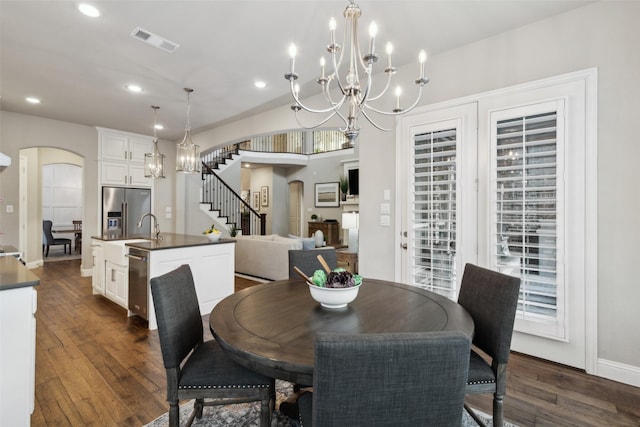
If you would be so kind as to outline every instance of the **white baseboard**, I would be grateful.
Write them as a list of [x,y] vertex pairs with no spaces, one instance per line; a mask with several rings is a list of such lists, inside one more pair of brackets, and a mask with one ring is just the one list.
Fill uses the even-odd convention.
[[92,268],[87,269],[83,269],[82,266],[80,271],[81,273],[81,277],[87,277],[92,276],[93,270]]
[[25,265],[28,269],[32,269],[36,268],[41,267],[45,264],[44,263],[43,259],[41,259],[34,261],[30,262],[26,262]]
[[623,364],[621,363],[603,359],[598,359],[597,364],[597,376],[605,378],[640,388],[640,367],[636,366]]

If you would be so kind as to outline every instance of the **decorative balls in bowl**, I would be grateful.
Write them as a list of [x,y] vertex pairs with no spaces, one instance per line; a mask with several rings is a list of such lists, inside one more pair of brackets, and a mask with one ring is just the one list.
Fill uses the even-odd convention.
[[362,281],[362,277],[358,275],[354,275],[344,269],[338,268],[327,274],[322,270],[316,270],[311,279],[313,283],[308,284],[311,295],[314,300],[320,303],[322,307],[330,309],[337,309],[345,307],[356,298]]

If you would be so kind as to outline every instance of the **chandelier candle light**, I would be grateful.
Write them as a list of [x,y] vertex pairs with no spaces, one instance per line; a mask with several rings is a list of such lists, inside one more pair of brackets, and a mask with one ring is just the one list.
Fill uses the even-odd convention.
[[150,106],[154,111],[153,140],[153,153],[145,153],[145,177],[156,178],[165,178],[164,173],[164,168],[165,156],[159,152],[158,145],[158,139],[156,134],[157,126],[157,110],[161,107],[155,106]]
[[[291,92],[295,101],[291,108],[294,112],[299,125],[306,128],[313,128],[323,125],[336,115],[345,123],[341,130],[352,147],[359,134],[358,118],[361,114],[376,128],[385,131],[390,131],[378,125],[370,116],[369,112],[390,116],[398,115],[412,110],[418,103],[422,95],[422,87],[430,81],[425,75],[426,52],[419,52],[419,76],[414,83],[419,86],[416,101],[406,109],[400,107],[401,90],[399,86],[395,91],[396,101],[394,110],[385,111],[372,107],[369,103],[382,97],[390,87],[392,75],[397,71],[392,65],[391,56],[393,49],[391,43],[387,43],[386,50],[388,61],[384,72],[387,76],[386,84],[383,90],[375,96],[371,95],[373,65],[380,58],[375,50],[375,40],[377,33],[377,25],[372,21],[369,28],[369,46],[366,54],[361,54],[357,31],[358,19],[361,15],[361,8],[351,0],[344,12],[346,22],[343,39],[344,50],[336,41],[335,33],[336,27],[336,20],[332,17],[329,24],[330,34],[330,42],[327,49],[331,57],[332,72],[327,75],[325,57],[320,58],[320,75],[316,82],[321,85],[323,95],[329,106],[322,109],[316,109],[306,106],[300,101],[299,86],[296,82],[299,76],[295,71],[295,59],[297,52],[295,44],[291,44],[289,50],[290,58],[290,71],[285,74],[285,79],[289,80]],[[314,126],[306,126],[301,123],[298,116],[300,110],[328,115]],[[348,68],[344,77],[340,76],[341,67],[345,52],[348,51]],[[333,81],[339,90],[340,99],[332,99],[331,94]],[[360,69],[364,74],[364,79],[360,80]]]
[[191,138],[189,117],[190,113],[190,95],[194,90],[189,88],[184,88],[184,90],[187,94],[187,120],[184,138],[183,138],[182,142],[177,145],[176,164],[176,172],[195,173],[199,173],[201,170],[201,163],[199,150],[199,146],[194,144]]

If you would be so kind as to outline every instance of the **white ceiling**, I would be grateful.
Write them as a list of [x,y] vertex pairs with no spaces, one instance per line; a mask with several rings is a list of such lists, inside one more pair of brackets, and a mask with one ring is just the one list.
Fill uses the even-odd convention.
[[[213,126],[242,115],[289,102],[288,83],[283,77],[289,66],[288,47],[292,41],[299,47],[296,68],[304,84],[317,78],[319,59],[328,43],[328,19],[333,16],[337,19],[339,32],[343,25],[342,13],[348,0],[272,0],[128,1],[87,1],[102,10],[102,17],[93,20],[80,14],[72,1],[0,0],[0,105],[3,110],[94,126],[99,126],[146,134],[152,134],[153,113],[150,105],[159,105],[158,120],[166,127],[157,135],[165,139],[179,139],[184,132],[186,113],[184,87],[194,88],[191,100],[191,125],[194,130]],[[362,43],[369,23],[374,19],[379,27],[377,45],[381,51],[387,40],[394,42],[394,66],[415,62],[421,47],[432,55],[584,5],[589,2],[570,0],[450,1],[360,0]],[[137,26],[180,45],[174,53],[168,53],[132,38],[130,34]],[[131,94],[124,88],[131,82],[143,87],[143,93]],[[43,100],[39,106],[25,103],[26,96],[35,96]],[[252,86],[255,79],[265,80],[268,86],[261,91]]]

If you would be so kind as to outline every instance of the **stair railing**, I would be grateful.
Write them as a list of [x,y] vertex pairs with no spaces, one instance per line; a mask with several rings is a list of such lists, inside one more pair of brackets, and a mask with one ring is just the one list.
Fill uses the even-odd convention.
[[208,164],[203,161],[202,166],[202,178],[204,182],[202,196],[202,203],[210,204],[210,210],[214,211],[218,211],[220,217],[226,219],[227,224],[234,225],[237,230],[241,230],[243,235],[248,235],[257,234],[264,235],[266,232],[266,213],[258,213],[231,188],[227,183],[222,180]]
[[202,162],[208,166],[212,170],[218,169],[219,165],[227,163],[226,161],[233,158],[233,155],[239,155],[239,143],[234,144],[219,148],[213,150],[202,154],[201,157]]

